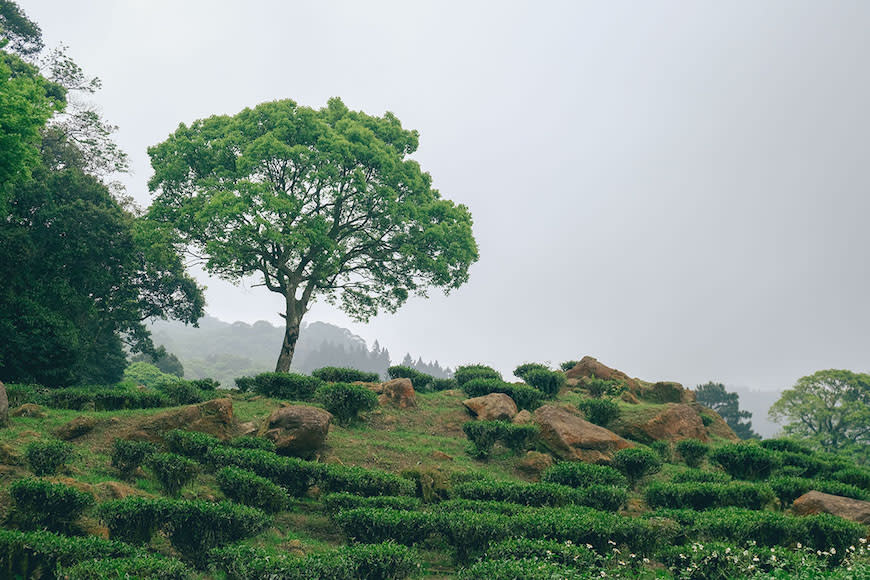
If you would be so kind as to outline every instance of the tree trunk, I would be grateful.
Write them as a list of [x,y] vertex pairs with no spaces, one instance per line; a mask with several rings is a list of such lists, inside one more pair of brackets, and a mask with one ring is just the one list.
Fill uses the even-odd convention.
[[276,372],[289,372],[295,350],[296,343],[299,337],[301,317],[288,312],[285,318],[286,326],[282,345],[276,367]]

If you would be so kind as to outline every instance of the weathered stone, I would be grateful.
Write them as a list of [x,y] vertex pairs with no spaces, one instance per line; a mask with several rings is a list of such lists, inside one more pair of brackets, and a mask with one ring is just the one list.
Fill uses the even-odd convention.
[[281,454],[302,457],[310,457],[320,450],[326,439],[332,417],[330,413],[322,409],[305,405],[291,405],[274,410],[270,415],[261,428],[258,435],[274,442],[276,446],[276,451]]
[[636,393],[641,389],[640,384],[637,380],[630,377],[623,372],[606,366],[591,356],[584,356],[579,363],[565,373],[567,379],[594,378],[619,381],[623,382],[629,390]]
[[386,382],[381,385],[381,393],[378,400],[381,405],[390,405],[402,409],[416,407],[416,394],[410,379],[404,378],[399,378]]
[[53,433],[60,439],[67,441],[80,437],[92,431],[97,424],[96,418],[89,416],[79,416],[59,427]]
[[10,414],[13,417],[42,418],[47,417],[47,414],[40,405],[30,403],[25,403],[12,410]]
[[518,412],[512,419],[512,423],[520,425],[523,424],[529,424],[533,422],[533,416],[529,411],[524,409]]
[[259,424],[255,421],[249,421],[244,423],[240,423],[237,427],[237,432],[239,436],[255,436],[259,430]]
[[9,425],[9,406],[7,394],[5,386],[1,381],[0,384],[0,429]]
[[124,438],[147,440],[154,442],[161,442],[164,434],[172,430],[182,428],[186,430],[206,433],[222,439],[226,439],[233,435],[235,430],[232,402],[231,398],[219,398],[146,417],[138,423],[132,426]]
[[593,424],[580,417],[571,409],[551,404],[540,407],[534,412],[534,420],[540,430],[541,441],[555,454],[562,459],[595,462],[602,460],[610,460],[616,451],[634,445],[605,428]]
[[503,393],[491,393],[484,396],[467,399],[463,401],[463,404],[477,419],[486,421],[491,420],[496,420],[511,421],[518,411],[517,406],[511,397]]
[[662,404],[669,403],[682,403],[686,404],[695,402],[696,396],[694,392],[683,387],[680,383],[667,381],[660,381],[643,389],[641,393],[641,398],[648,401]]
[[811,515],[821,513],[827,513],[870,526],[870,502],[864,501],[828,494],[816,491],[811,491],[794,500],[792,510],[796,515]]
[[524,457],[516,464],[516,469],[535,480],[540,479],[541,474],[548,468],[553,465],[554,461],[550,455],[534,451],[528,451]]
[[652,417],[638,424],[626,424],[622,422],[622,428],[618,430],[624,435],[638,441],[647,442],[658,440],[678,441],[685,439],[697,439],[705,442],[709,440],[708,433],[697,410],[691,405],[671,403],[667,405],[660,411]]

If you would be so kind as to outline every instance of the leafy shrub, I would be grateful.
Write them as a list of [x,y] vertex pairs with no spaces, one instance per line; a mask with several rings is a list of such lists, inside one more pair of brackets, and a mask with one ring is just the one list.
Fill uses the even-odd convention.
[[540,370],[548,372],[550,371],[549,367],[546,365],[538,363],[526,363],[516,367],[513,372],[514,376],[522,380],[526,381],[526,375],[530,372],[534,370]]
[[474,379],[492,379],[501,380],[502,378],[500,373],[489,366],[477,364],[479,365],[468,365],[457,367],[454,373],[454,377],[459,384],[460,388],[464,388],[466,383]]
[[719,507],[726,507],[731,506],[757,510],[761,509],[774,498],[774,493],[768,485],[740,482],[716,483],[670,483],[652,482],[645,491],[645,501],[652,507],[660,507],[676,509],[686,507],[697,510],[704,510]]
[[552,540],[538,539],[515,538],[498,543],[488,549],[486,555],[486,560],[514,560],[535,559],[539,561],[556,563],[576,568],[588,568],[597,563],[597,554],[584,546],[579,546],[569,542],[561,542]]
[[311,372],[311,375],[323,381],[332,383],[337,382],[351,383],[356,381],[369,383],[380,382],[380,377],[377,373],[361,371],[356,369],[336,367],[322,367]]
[[673,459],[673,447],[670,441],[664,440],[656,440],[649,444],[650,449],[657,454],[664,463],[670,463]]
[[213,391],[217,390],[220,386],[220,382],[212,378],[203,378],[201,379],[192,379],[188,381],[193,387],[199,390],[204,391]]
[[810,447],[803,443],[793,439],[783,438],[776,438],[772,439],[766,439],[761,441],[760,444],[763,448],[774,451],[803,454],[804,455],[813,455],[814,451]]
[[41,385],[29,384],[5,384],[8,402],[10,409],[26,403],[31,403],[41,405],[46,405],[46,396],[49,390]]
[[38,479],[27,478],[14,481],[9,489],[11,497],[14,501],[18,512],[26,525],[43,527],[57,531],[63,531],[68,530],[73,521],[77,519],[85,509],[94,503],[93,495],[63,484],[57,484]]
[[330,383],[318,388],[316,394],[315,399],[323,405],[326,410],[333,414],[339,424],[346,425],[358,419],[359,413],[369,411],[377,407],[378,403],[377,395],[365,386],[346,383]]
[[42,392],[39,403],[52,408],[75,410],[91,409],[99,411],[108,410],[152,408],[167,406],[171,403],[165,394],[155,391],[138,391],[119,387],[80,387],[53,389]]
[[870,490],[870,470],[855,467],[838,470],[830,476],[834,480],[866,490]]
[[[274,398],[306,401],[311,400],[318,388],[323,386],[324,382],[316,377],[309,376],[292,373],[283,373],[272,372],[257,374],[248,385],[250,389],[262,395]],[[240,385],[238,378],[235,384]]]
[[506,394],[511,397],[520,409],[534,410],[542,404],[544,395],[541,391],[527,385],[519,384],[510,384],[505,382],[500,379],[472,379],[465,383],[462,388],[469,396],[474,397],[484,396],[488,394],[497,392]]
[[625,476],[612,467],[581,462],[560,462],[546,469],[541,477],[543,482],[559,484],[577,488],[589,487],[596,485],[627,487],[628,483]]
[[218,447],[211,450],[208,456],[208,461],[216,468],[232,466],[247,470],[270,480],[283,487],[293,496],[302,497],[327,466],[295,458],[280,456],[270,452],[252,449],[241,449],[226,447]]
[[692,468],[698,468],[709,451],[708,445],[696,439],[685,439],[676,443],[676,451],[679,453],[686,465]]
[[236,386],[240,392],[246,392],[253,391],[256,384],[257,384],[255,378],[251,377],[244,376],[234,379]]
[[139,545],[148,543],[155,532],[167,519],[173,507],[172,501],[161,498],[153,499],[130,496],[122,499],[109,501],[99,505],[98,512],[101,520],[106,524],[111,538],[125,542]]
[[134,556],[136,551],[134,547],[115,541],[106,540],[95,536],[70,537],[45,531],[25,532],[0,529],[0,576],[7,578],[37,578],[49,575],[60,566],[71,566],[79,562]]
[[422,542],[438,530],[438,518],[429,513],[414,511],[397,510],[386,508],[359,508],[341,511],[334,516],[334,520],[348,539],[368,543],[376,543],[391,540],[403,545],[410,546]]
[[519,454],[527,450],[532,446],[539,436],[540,430],[538,426],[533,424],[518,424],[506,423],[501,433],[500,440],[502,444],[516,454]]
[[63,570],[63,577],[67,580],[101,580],[112,579],[121,580],[133,578],[146,578],[150,580],[189,580],[192,576],[186,565],[177,560],[154,555],[144,555],[131,558],[124,558],[104,560],[91,560],[80,563]]
[[166,395],[173,406],[193,404],[202,402],[205,398],[202,392],[190,382],[176,379],[171,382],[163,383],[157,386],[157,389]]
[[436,379],[432,376],[421,372],[411,367],[403,365],[396,365],[388,368],[388,375],[390,379],[405,378],[410,380],[414,389],[420,392],[424,392],[430,390],[436,390],[430,386]]
[[287,495],[283,489],[268,479],[259,476],[251,472],[234,467],[226,467],[217,472],[216,476],[219,487],[226,497],[241,504],[261,509],[268,513],[274,513],[283,509],[287,504]]
[[147,387],[155,387],[162,383],[169,382],[178,378],[174,375],[162,372],[158,367],[153,364],[142,361],[130,363],[124,371],[123,380],[132,382],[137,385],[143,385]]
[[582,381],[581,385],[585,388],[591,397],[595,398],[599,398],[605,395],[613,397],[618,396],[621,392],[625,390],[625,386],[621,381],[611,380],[607,380],[591,377],[585,377]]
[[329,492],[348,492],[363,496],[412,496],[416,492],[414,483],[393,473],[374,469],[368,469],[360,467],[335,464],[313,464],[321,468],[317,478],[322,491]]
[[248,436],[240,436],[229,440],[226,444],[231,447],[246,449],[255,449],[272,452],[275,452],[276,448],[275,443],[271,440],[260,437]]
[[[665,548],[657,554],[657,558],[665,564],[676,577],[692,580],[730,580],[734,578],[793,578],[807,566],[807,554],[787,548],[761,548],[750,545],[742,547],[721,542],[707,542],[703,544],[696,542],[691,545],[674,546]],[[822,564],[812,556],[813,564]],[[821,570],[815,570],[814,578]],[[827,578],[827,574],[822,575]]]
[[483,578],[490,580],[551,580],[555,579],[564,580],[578,580],[592,577],[589,575],[583,574],[565,564],[532,558],[527,559],[509,560],[492,560],[488,559],[479,561],[469,567],[460,569],[457,577],[461,580],[477,580]]
[[653,452],[643,448],[637,447],[620,450],[615,454],[611,463],[613,467],[623,474],[628,480],[633,488],[641,478],[656,473],[661,469],[662,463],[658,456]]
[[209,434],[193,431],[187,431],[179,429],[175,429],[167,433],[164,438],[171,452],[201,462],[205,462],[211,449],[221,445],[221,441],[217,438]]
[[323,505],[327,512],[334,513],[344,510],[370,507],[371,508],[388,508],[398,510],[414,510],[419,508],[421,503],[419,499],[415,497],[403,496],[384,496],[366,497],[344,492],[328,494],[321,498]]
[[129,478],[135,470],[139,468],[156,450],[156,446],[149,442],[145,441],[134,441],[116,438],[113,442],[111,456],[111,465],[120,471],[122,477]]
[[862,500],[868,500],[868,494],[861,488],[840,482],[805,478],[790,476],[779,476],[769,478],[768,483],[784,507],[790,505],[795,499],[812,490],[830,494]]
[[166,494],[174,497],[178,495],[181,489],[195,477],[199,471],[198,463],[180,455],[172,453],[156,453],[150,456],[147,463],[164,490]]
[[452,497],[470,500],[516,503],[533,507],[549,506],[554,507],[572,504],[592,507],[604,511],[615,511],[624,505],[627,499],[627,491],[623,488],[606,485],[594,485],[580,489],[552,483],[524,483],[497,481],[477,481],[456,485],[451,491]]
[[326,554],[320,557],[328,562],[337,562],[338,570],[327,576],[321,576],[325,580],[341,577],[341,572],[345,573],[347,579],[374,580],[397,580],[409,577],[420,567],[419,558],[414,551],[406,547],[390,542],[342,547],[332,553]]
[[690,469],[685,471],[678,473],[672,477],[671,481],[676,484],[683,483],[727,483],[733,480],[727,473],[715,471],[703,471],[699,469]]
[[565,381],[565,375],[560,372],[541,369],[532,369],[525,373],[524,380],[530,385],[543,393],[546,397],[551,398],[555,397],[559,392]]
[[438,532],[452,549],[458,562],[465,562],[486,550],[491,543],[500,541],[513,536],[514,528],[512,520],[507,516],[484,512],[455,512],[441,516],[438,520]]
[[608,399],[583,399],[576,405],[584,414],[587,420],[594,424],[605,427],[620,416],[620,409],[617,403]]
[[580,361],[574,360],[568,360],[570,361],[561,362],[560,367],[562,371],[568,371],[572,369],[580,363]]
[[710,455],[711,460],[719,465],[734,478],[752,480],[767,479],[775,469],[782,463],[776,453],[753,443],[738,443],[725,445],[714,450]]
[[35,441],[28,444],[25,449],[25,457],[30,468],[35,475],[54,475],[60,467],[72,459],[73,455],[73,446],[69,443],[58,440],[48,440],[46,441]]
[[811,477],[822,476],[834,472],[837,468],[832,467],[831,463],[814,455],[784,451],[785,452],[774,452],[781,465],[777,470],[777,474],[807,477]]
[[502,434],[505,423],[501,421],[470,421],[463,424],[463,431],[471,443],[469,450],[469,454],[480,459],[485,459],[489,456],[494,445],[498,440]]
[[458,389],[459,385],[455,378],[434,378],[430,384],[429,389],[433,391],[440,391],[454,389]]
[[521,504],[501,501],[483,500],[457,499],[451,499],[438,503],[435,507],[439,513],[454,512],[458,511],[463,512],[490,513],[505,515],[515,515],[532,508]]

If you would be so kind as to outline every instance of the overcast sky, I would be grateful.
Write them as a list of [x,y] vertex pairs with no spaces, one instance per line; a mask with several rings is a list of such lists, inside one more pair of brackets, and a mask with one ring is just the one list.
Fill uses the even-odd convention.
[[[317,108],[336,95],[352,108],[379,115],[391,111],[422,136],[416,157],[445,197],[470,207],[481,254],[466,286],[446,297],[436,291],[429,300],[413,299],[395,315],[381,315],[368,324],[355,323],[327,305],[317,305],[306,318],[342,324],[370,341],[377,338],[395,355],[409,351],[448,365],[483,361],[506,371],[525,361],[559,362],[589,354],[642,379],[674,379],[691,386],[709,380],[756,388],[782,388],[821,368],[869,371],[870,187],[870,2],[733,1],[727,2],[474,2],[100,1],[22,0],[21,7],[42,27],[48,45],[65,42],[76,61],[105,85],[95,97],[132,161],[127,190],[143,205],[149,204],[147,147],[165,139],[180,123],[215,114],[231,114],[264,101],[286,98]],[[280,323],[281,298],[261,288],[235,287],[203,275],[210,313],[222,319]]]

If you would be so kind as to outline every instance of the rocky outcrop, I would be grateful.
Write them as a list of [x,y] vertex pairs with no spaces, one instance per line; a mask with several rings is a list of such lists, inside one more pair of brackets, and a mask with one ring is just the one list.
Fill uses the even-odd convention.
[[738,443],[740,439],[733,430],[718,413],[697,403],[691,404],[699,413],[702,417],[702,421],[706,416],[706,427],[708,434],[712,437],[716,437]]
[[609,367],[601,363],[596,359],[590,356],[584,356],[579,363],[565,373],[566,379],[599,378],[597,379],[622,381],[630,391],[636,393],[641,390],[641,385],[637,380],[630,377],[623,372]]
[[383,406],[392,406],[400,409],[404,409],[416,407],[416,394],[410,379],[404,378],[397,378],[382,384],[380,388],[380,394],[378,398],[379,403]]
[[532,415],[529,411],[524,409],[518,412],[512,419],[512,423],[520,425],[533,423],[534,419]]
[[837,496],[816,491],[811,491],[794,500],[792,510],[796,515],[811,515],[821,513],[827,513],[870,526],[870,502]]
[[651,402],[664,404],[667,403],[680,403],[687,404],[695,402],[696,398],[696,394],[692,391],[683,387],[680,383],[665,381],[661,381],[643,389],[641,393],[641,397],[646,400]]
[[9,406],[7,393],[4,384],[0,381],[0,429],[9,425]]
[[707,430],[697,410],[690,405],[682,404],[669,404],[651,418],[642,423],[626,426],[623,434],[633,439],[644,442],[655,440],[679,441],[685,439],[697,439],[705,442],[709,440]]
[[25,403],[12,410],[10,414],[13,417],[42,418],[47,417],[47,414],[41,406],[33,403]]
[[550,455],[534,451],[528,451],[524,457],[517,462],[516,469],[527,476],[535,480],[539,480],[542,473],[548,468],[554,464],[554,461]]
[[97,424],[97,419],[90,416],[79,416],[59,427],[54,432],[55,436],[62,440],[67,441],[80,437],[92,431]]
[[571,409],[555,405],[544,405],[534,412],[534,421],[539,427],[541,440],[551,451],[561,459],[594,462],[611,459],[615,452],[634,445],[613,432],[589,422],[579,416]]
[[517,406],[511,397],[503,393],[491,393],[484,396],[467,399],[463,401],[463,404],[477,419],[486,421],[495,420],[511,421],[518,412]]
[[226,439],[235,434],[235,427],[232,403],[231,398],[219,398],[149,416],[130,428],[124,438],[132,439],[147,440],[154,442],[161,442],[164,434],[174,429],[182,428],[186,430],[206,433],[222,439]]
[[261,428],[258,435],[273,441],[279,454],[301,457],[310,457],[316,454],[322,447],[327,437],[332,417],[330,413],[320,408],[304,405],[287,405],[272,412]]

